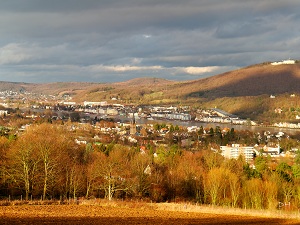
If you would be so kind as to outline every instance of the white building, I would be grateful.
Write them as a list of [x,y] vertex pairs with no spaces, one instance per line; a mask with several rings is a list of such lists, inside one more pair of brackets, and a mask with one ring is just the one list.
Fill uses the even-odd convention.
[[98,102],[92,102],[84,101],[83,105],[84,103],[84,106],[106,106],[107,104],[107,102],[106,101]]
[[64,106],[65,105],[73,106],[76,105],[76,102],[63,102]]
[[113,108],[107,108],[106,113],[109,115],[118,115],[118,110]]
[[247,163],[248,162],[252,160],[253,160],[254,154],[254,147],[248,146],[241,146],[238,144],[233,144],[230,146],[220,146],[222,156],[229,159],[236,159],[241,155],[243,155]]
[[278,62],[272,62],[271,65],[275,65],[290,64],[295,64],[295,60],[292,60],[288,59],[290,60],[285,60]]

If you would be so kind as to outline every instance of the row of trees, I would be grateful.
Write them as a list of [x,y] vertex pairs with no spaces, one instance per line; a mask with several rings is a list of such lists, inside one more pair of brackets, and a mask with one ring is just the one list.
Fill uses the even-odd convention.
[[183,200],[196,201],[204,204],[223,205],[238,207],[262,209],[263,208],[276,208],[279,202],[292,202],[294,206],[300,206],[300,161],[296,160],[293,166],[285,162],[273,165],[270,159],[258,156],[255,162],[256,169],[251,168],[241,157],[237,160],[226,160],[219,154],[210,150],[188,151],[180,149],[177,145],[166,147],[149,148],[141,151],[139,147],[131,147],[117,144],[101,145],[88,144],[84,145],[75,144],[73,133],[68,131],[62,126],[50,124],[42,124],[29,127],[23,134],[15,138],[0,137],[0,195],[4,197],[24,195],[25,199],[42,197],[44,199],[53,198],[86,197],[84,198],[97,197],[106,198],[110,200],[114,198],[145,198],[157,201],[172,201]]

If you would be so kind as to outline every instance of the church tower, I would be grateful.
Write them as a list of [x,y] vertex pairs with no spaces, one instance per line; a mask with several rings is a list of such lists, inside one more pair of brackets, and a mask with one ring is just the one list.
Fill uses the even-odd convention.
[[134,115],[133,113],[133,117],[130,123],[130,135],[135,135],[137,131],[136,130],[136,124]]

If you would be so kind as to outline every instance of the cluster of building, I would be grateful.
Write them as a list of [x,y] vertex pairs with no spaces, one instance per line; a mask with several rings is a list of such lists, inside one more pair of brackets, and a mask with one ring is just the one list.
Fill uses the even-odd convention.
[[281,159],[282,158],[295,158],[296,154],[296,150],[287,151],[282,153],[279,145],[273,146],[266,146],[268,145],[261,146],[255,145],[257,146],[246,146],[238,144],[231,144],[233,145],[224,146],[220,146],[221,155],[229,159],[237,159],[241,156],[244,157],[245,161],[249,163],[251,165],[253,165],[255,157],[260,155],[265,156],[269,156],[273,161],[277,161]]
[[299,129],[300,127],[300,123],[292,123],[284,122],[280,122],[278,123],[274,123],[273,126],[275,127],[286,128]]
[[227,123],[241,125],[256,125],[255,122],[239,118],[238,116],[231,114],[219,109],[215,108],[211,109],[205,110],[199,110],[197,111],[197,115],[195,119],[197,121],[208,123]]
[[14,104],[12,103],[25,104],[31,104],[29,103],[33,101],[50,102],[48,103],[58,100],[57,96],[51,95],[40,94],[34,93],[29,92],[24,89],[21,88],[21,89],[17,91],[15,90],[8,90],[0,91],[0,99],[2,100],[1,104],[6,106],[7,107],[12,107],[10,106]]
[[16,97],[17,96],[19,96],[19,93],[15,91],[10,90],[6,90],[4,91],[0,91],[0,99],[12,99]]
[[[168,107],[144,106],[140,108],[136,108],[132,105],[110,104],[106,101],[93,102],[91,101],[85,101],[80,104],[71,100],[73,99],[68,95],[64,95],[60,99],[56,96],[30,93],[24,90],[17,91],[8,90],[0,92],[0,104],[6,108],[19,108],[20,101],[24,104],[24,108],[29,107],[33,109],[44,109],[64,111],[75,111],[80,113],[97,114],[103,115],[100,117],[111,116],[118,116],[118,115],[137,118],[158,119],[174,120],[189,121],[193,120],[205,123],[219,123],[241,125],[250,125],[254,126],[258,124],[248,119],[242,119],[237,116],[216,108],[208,109],[201,109],[196,112],[189,109],[189,107],[179,107],[181,108],[170,106]],[[273,124],[273,126],[278,127],[292,128],[296,129],[300,128],[300,123],[293,123],[282,122]],[[286,60],[279,62],[274,62],[276,64],[291,64],[295,63],[295,60]],[[6,114],[10,113],[6,110],[0,110],[0,116],[8,115]],[[276,108],[274,113],[281,113],[281,108]],[[276,98],[272,94],[269,98]],[[295,93],[290,96],[295,98]],[[39,102],[44,102],[32,104],[32,102]],[[298,115],[296,119],[300,118]]]
[[191,114],[186,110],[184,109],[179,109],[176,107],[170,106],[172,107],[152,107],[151,110],[150,116],[153,118],[163,119],[174,120],[190,121],[192,118]]
[[275,161],[281,158],[294,158],[299,148],[293,148],[289,151],[285,151],[280,147],[279,142],[282,138],[289,138],[289,135],[281,131],[274,133],[269,132],[271,131],[265,131],[262,133],[257,133],[257,139],[260,141],[264,140],[269,144],[256,144],[252,146],[243,145],[239,144],[233,144],[224,146],[220,146],[220,151],[222,155],[226,158],[231,159],[238,159],[242,155],[248,163],[252,164],[255,157],[260,155],[264,156],[268,156]]
[[74,102],[62,102],[61,104],[74,107],[74,111],[81,112],[96,114],[106,115],[110,116],[123,115],[134,118],[162,119],[173,120],[177,120],[188,121],[192,120],[192,116],[189,110],[187,108],[189,107],[183,107],[179,108],[170,106],[171,107],[164,107],[148,106],[136,108],[130,105],[128,106],[120,104],[109,104],[105,101],[101,102],[89,102],[85,101],[82,106],[78,105]]

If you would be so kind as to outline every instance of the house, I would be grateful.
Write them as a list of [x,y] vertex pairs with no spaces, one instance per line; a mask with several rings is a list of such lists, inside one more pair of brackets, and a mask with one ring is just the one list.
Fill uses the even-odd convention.
[[190,126],[192,127],[187,127],[187,129],[189,133],[193,132],[197,132],[200,128],[197,126]]
[[282,113],[282,109],[281,108],[277,108],[273,111],[277,114],[281,114]]
[[151,175],[151,169],[150,165],[147,165],[147,166],[144,171],[144,174],[149,175]]
[[263,148],[264,153],[271,155],[279,155],[280,153],[280,147],[279,145],[273,146],[269,146],[265,145]]
[[80,145],[83,144],[87,144],[87,141],[85,140],[75,139],[75,143]]

